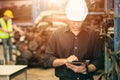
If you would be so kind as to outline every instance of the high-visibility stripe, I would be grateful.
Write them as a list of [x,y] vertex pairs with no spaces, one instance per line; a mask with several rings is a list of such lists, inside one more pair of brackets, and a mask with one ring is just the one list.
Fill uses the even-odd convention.
[[[0,18],[0,23],[3,29],[10,30],[12,30],[12,20],[11,19],[6,22],[5,21],[3,18]],[[14,35],[12,33],[10,34],[6,32],[0,31],[0,38],[4,38],[2,39],[12,37]]]

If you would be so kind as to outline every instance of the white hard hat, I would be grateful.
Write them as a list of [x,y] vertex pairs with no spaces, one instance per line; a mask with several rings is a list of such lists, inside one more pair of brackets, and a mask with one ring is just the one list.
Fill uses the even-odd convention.
[[86,17],[88,13],[88,10],[85,0],[69,0],[67,5],[66,6],[66,10],[65,8],[66,15],[69,20],[76,21],[81,21],[85,20]]

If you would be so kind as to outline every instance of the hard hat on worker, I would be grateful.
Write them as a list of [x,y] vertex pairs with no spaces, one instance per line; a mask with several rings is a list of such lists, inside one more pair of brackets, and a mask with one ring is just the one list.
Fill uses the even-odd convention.
[[85,0],[69,0],[68,4],[66,5],[65,12],[68,19],[74,21],[81,21],[85,20],[86,17],[88,13],[88,10]]
[[12,11],[11,10],[7,10],[4,12],[4,16],[6,16],[12,18],[14,17]]

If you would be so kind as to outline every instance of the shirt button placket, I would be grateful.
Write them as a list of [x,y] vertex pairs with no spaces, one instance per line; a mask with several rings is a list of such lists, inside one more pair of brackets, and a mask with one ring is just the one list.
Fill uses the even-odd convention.
[[74,50],[74,54],[75,52],[77,55],[78,49],[78,37],[77,36],[73,37],[75,38]]
[[74,38],[77,40],[77,37]]
[[75,45],[74,49],[77,50],[78,49]]

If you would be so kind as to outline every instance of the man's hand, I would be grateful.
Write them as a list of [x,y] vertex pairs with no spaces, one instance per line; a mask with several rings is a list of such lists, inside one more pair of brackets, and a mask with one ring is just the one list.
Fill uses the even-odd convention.
[[67,62],[78,61],[78,58],[74,55],[72,55],[67,58],[56,59],[53,61],[53,65],[54,67],[63,65],[67,63]]
[[74,55],[72,55],[67,58],[67,62],[78,61],[78,58]]
[[86,70],[86,65],[84,63],[79,66],[74,65],[68,62],[66,64],[67,68],[71,69],[72,70],[77,73],[82,73],[82,74],[86,73],[87,69]]
[[74,71],[75,72],[85,74],[87,70],[86,65],[85,63],[84,65],[84,63],[78,66],[79,65],[74,65],[70,62],[74,61],[78,61],[78,58],[74,55],[72,55],[68,57],[65,64],[67,67],[68,68]]
[[19,27],[15,24],[13,24],[13,28],[21,34],[19,35],[25,35],[26,32],[24,31]]

